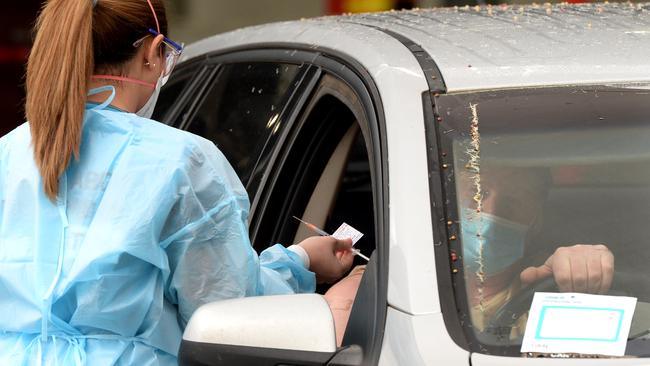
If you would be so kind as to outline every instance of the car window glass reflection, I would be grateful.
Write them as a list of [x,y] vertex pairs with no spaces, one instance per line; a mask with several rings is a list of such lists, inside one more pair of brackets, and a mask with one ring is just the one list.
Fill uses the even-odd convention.
[[267,140],[279,132],[281,127],[280,114],[289,91],[294,85],[294,80],[300,70],[300,66],[272,63],[242,63],[225,65],[212,86],[188,129],[191,132],[204,137],[214,142],[228,159],[251,195],[253,195],[248,186],[249,180],[259,158],[265,147]]
[[153,120],[160,121],[167,124],[175,124],[176,121],[169,120],[167,115],[174,105],[176,101],[178,101],[182,93],[196,71],[194,67],[190,68],[186,68],[178,70],[172,74],[169,81],[167,82],[158,99],[156,105],[152,118]]
[[[471,332],[489,353],[507,352],[503,349],[490,347],[514,346],[514,355],[518,355],[533,294],[537,292],[570,292],[637,297],[637,309],[642,309],[650,303],[650,287],[647,280],[648,271],[647,228],[650,217],[650,156],[646,145],[650,130],[647,123],[648,110],[643,94],[605,87],[595,87],[593,91],[553,88],[542,90],[493,92],[443,101],[448,116],[443,127],[442,145],[454,162],[447,167],[455,191],[446,203],[451,213],[446,219],[454,235],[449,235],[457,281],[463,281],[466,291],[462,300],[470,319]],[[650,327],[650,318],[637,312],[633,321],[629,341],[640,340]]]

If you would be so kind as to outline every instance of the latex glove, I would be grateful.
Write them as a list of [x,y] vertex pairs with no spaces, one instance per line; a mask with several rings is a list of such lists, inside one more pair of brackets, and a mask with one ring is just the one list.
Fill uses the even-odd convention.
[[334,283],[344,275],[352,266],[354,255],[352,251],[352,239],[338,240],[330,236],[314,236],[306,239],[298,244],[307,252],[310,260],[310,270],[316,274],[317,283]]
[[553,276],[560,291],[565,292],[573,292],[603,294],[609,290],[612,282],[614,270],[614,257],[611,251],[603,244],[595,245],[578,244],[570,247],[559,247],[546,261],[542,266],[526,268],[520,275],[522,285],[528,285],[549,277]]

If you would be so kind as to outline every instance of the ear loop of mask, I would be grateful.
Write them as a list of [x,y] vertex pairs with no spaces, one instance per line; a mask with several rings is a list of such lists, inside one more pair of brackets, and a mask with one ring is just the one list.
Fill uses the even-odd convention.
[[108,85],[109,86],[104,86],[96,88],[90,90],[87,95],[90,96],[98,94],[109,91],[111,92],[111,95],[102,103],[90,109],[94,110],[98,110],[106,108],[107,106],[111,104],[116,94],[115,87]]

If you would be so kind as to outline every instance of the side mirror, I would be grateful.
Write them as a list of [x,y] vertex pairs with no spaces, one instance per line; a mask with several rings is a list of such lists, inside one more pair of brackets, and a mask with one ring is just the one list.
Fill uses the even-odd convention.
[[225,365],[275,365],[280,364],[325,365],[335,354],[337,350],[336,346],[334,322],[328,305],[322,296],[314,294],[302,294],[298,295],[264,296],[225,300],[204,305],[193,314],[185,330],[179,354],[179,364],[208,366]]

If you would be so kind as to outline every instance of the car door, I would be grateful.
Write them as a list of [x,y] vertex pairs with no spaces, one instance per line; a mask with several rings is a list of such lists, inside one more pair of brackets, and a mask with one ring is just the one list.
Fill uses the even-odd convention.
[[[371,257],[371,262],[362,281],[345,336],[344,345],[354,346],[363,353],[363,364],[376,364],[379,356],[386,310],[387,252],[384,242],[387,237],[388,221],[386,184],[387,170],[381,122],[383,118],[380,101],[371,81],[357,66],[323,54],[306,51],[277,49],[273,50],[252,50],[214,57],[207,87],[181,122],[181,127],[214,141],[229,159],[247,188],[253,203],[250,225],[251,238],[258,251],[278,242],[288,245],[314,234],[304,230],[292,216],[303,218],[331,232],[344,221],[366,234],[358,244],[360,250]],[[319,292],[323,292],[328,288],[320,287]]]

